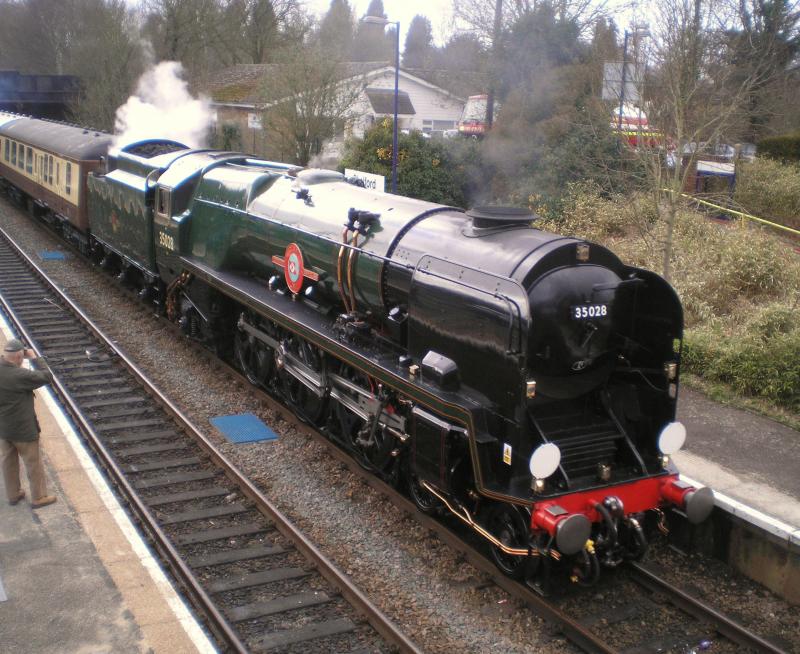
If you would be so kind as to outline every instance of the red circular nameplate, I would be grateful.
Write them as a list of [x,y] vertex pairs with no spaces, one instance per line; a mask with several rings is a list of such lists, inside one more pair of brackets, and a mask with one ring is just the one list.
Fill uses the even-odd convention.
[[302,253],[298,245],[294,243],[290,243],[285,250],[284,261],[284,269],[285,279],[289,290],[298,295],[302,289],[305,273]]

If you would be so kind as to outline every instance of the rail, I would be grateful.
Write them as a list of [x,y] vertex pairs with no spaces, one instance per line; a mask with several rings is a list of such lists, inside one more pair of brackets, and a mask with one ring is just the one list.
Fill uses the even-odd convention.
[[[361,614],[378,634],[401,653],[419,654],[418,648],[316,546],[292,524],[274,504],[219,451],[176,405],[148,380],[144,372],[113,343],[89,317],[56,286],[33,260],[19,248],[5,231],[0,228],[0,241],[28,270],[31,276],[44,286],[54,299],[53,306],[61,305],[120,363],[153,401],[205,454],[212,463],[255,507],[312,565],[357,613]],[[130,478],[130,470],[109,449],[109,439],[99,434],[104,428],[98,427],[69,389],[69,380],[64,384],[57,372],[53,386],[67,410],[93,449],[118,490],[135,513],[146,533],[194,606],[199,609],[214,636],[227,650],[245,653],[251,650],[224,610],[197,576],[163,526],[169,522],[160,521]],[[37,345],[37,333],[17,318],[14,301],[0,294],[0,307],[12,320],[17,331],[40,356],[48,350]],[[21,284],[19,277],[10,278],[8,256],[3,264],[9,283]]]
[[731,641],[752,651],[773,654],[786,654],[783,650],[762,638],[703,602],[664,580],[642,565],[635,562],[630,562],[629,566],[633,573],[634,579],[640,584],[652,590],[666,594],[674,604],[691,615],[701,620],[706,621],[714,625],[718,632]]

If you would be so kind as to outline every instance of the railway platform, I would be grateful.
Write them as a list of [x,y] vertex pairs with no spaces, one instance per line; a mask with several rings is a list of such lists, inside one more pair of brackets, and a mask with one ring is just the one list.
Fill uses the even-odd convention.
[[678,404],[678,418],[686,425],[688,434],[685,448],[673,457],[682,474],[711,487],[715,490],[780,521],[794,529],[795,543],[800,545],[800,476],[797,471],[800,464],[800,432],[762,416],[743,410],[720,404],[691,389],[683,387]]
[[[0,650],[8,654],[44,654],[70,652],[114,653],[167,652],[174,654],[215,651],[150,554],[81,445],[48,391],[38,390],[36,398],[36,410],[42,430],[41,439],[49,492],[57,496],[57,503],[34,511],[30,505],[26,480],[22,482],[28,496],[13,508],[2,498],[0,505]],[[0,331],[0,347],[8,337]]]

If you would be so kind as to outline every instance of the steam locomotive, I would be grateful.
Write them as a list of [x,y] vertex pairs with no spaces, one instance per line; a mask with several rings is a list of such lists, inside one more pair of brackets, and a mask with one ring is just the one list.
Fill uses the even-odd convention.
[[320,428],[364,466],[391,483],[404,486],[421,511],[449,515],[486,540],[495,562],[506,573],[543,588],[556,565],[581,585],[595,582],[602,568],[645,554],[644,517],[672,506],[699,523],[713,508],[713,493],[682,483],[669,457],[683,445],[686,430],[675,420],[682,334],[682,307],[673,289],[655,273],[625,265],[604,246],[536,229],[533,216],[520,209],[485,207],[468,211],[360,188],[338,173],[257,160],[240,153],[190,149],[175,141],[153,140],[112,148],[110,135],[12,115],[0,116],[0,176],[11,194],[62,232],[99,265],[113,272],[193,338],[234,361],[251,382],[281,397],[306,421]]

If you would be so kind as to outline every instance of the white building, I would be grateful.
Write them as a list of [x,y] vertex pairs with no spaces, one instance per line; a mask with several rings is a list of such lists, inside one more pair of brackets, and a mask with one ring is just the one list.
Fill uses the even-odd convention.
[[[360,90],[351,106],[341,130],[326,143],[322,153],[324,160],[334,160],[339,158],[345,137],[352,136],[361,137],[370,126],[380,119],[393,116],[395,67],[380,63],[355,63],[346,65],[343,69],[346,73],[341,82],[343,87],[356,85]],[[257,145],[263,136],[254,131],[252,115],[261,114],[270,107],[262,99],[263,81],[276,64],[244,64],[220,71],[211,82],[209,89],[218,124],[231,123],[239,125],[245,145],[253,144],[253,152],[261,154]],[[398,95],[398,129],[418,130],[433,136],[440,135],[446,130],[456,128],[466,101],[435,85],[400,69]]]

